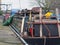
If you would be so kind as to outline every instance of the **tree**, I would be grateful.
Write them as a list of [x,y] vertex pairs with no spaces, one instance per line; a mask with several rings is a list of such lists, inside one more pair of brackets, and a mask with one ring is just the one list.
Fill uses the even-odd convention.
[[[35,5],[38,5],[39,7],[42,7],[43,10],[45,10],[46,13],[48,11],[50,10],[51,1],[48,0],[42,0],[42,1],[41,0],[34,0],[35,2],[32,2],[33,5],[35,4]],[[43,2],[43,1],[45,1]]]
[[50,10],[50,3],[52,3],[48,0],[42,0],[46,2],[45,3],[40,1],[41,0],[36,0],[36,1],[40,6],[41,4],[45,7],[41,7],[43,8],[44,11],[45,9],[45,13],[46,12]]

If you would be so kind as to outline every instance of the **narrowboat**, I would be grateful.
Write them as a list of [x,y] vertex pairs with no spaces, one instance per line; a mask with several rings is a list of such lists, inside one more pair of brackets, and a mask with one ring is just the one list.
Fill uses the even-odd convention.
[[40,12],[33,12],[32,10],[28,10],[27,12],[27,10],[23,11],[23,10],[19,13],[17,13],[14,15],[12,23],[10,25],[14,30],[16,28],[18,30],[15,30],[17,34],[18,33],[28,44],[29,45],[60,45],[60,25],[59,14],[58,9],[57,7],[54,15],[55,16],[51,16],[48,18],[47,19],[44,15],[46,14],[43,14],[43,12],[42,8],[40,8]]

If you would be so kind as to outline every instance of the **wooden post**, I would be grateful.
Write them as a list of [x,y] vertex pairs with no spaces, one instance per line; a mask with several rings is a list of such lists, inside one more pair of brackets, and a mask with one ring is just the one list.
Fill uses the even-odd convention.
[[58,24],[57,22],[58,26],[58,30],[59,36],[60,38],[60,30],[59,19],[59,10],[60,9],[56,8],[56,12],[57,20]]
[[40,27],[40,37],[42,37],[42,22],[41,24],[42,21],[42,8],[40,8],[40,15],[39,13],[40,20],[40,24],[41,22]]
[[30,28],[32,28],[32,38],[33,36],[33,24],[31,23],[32,21],[32,14],[30,9],[30,13],[29,17],[30,15],[29,19],[30,25],[29,24]]
[[21,30],[21,34],[23,32],[24,24],[25,17],[23,17],[22,21]]

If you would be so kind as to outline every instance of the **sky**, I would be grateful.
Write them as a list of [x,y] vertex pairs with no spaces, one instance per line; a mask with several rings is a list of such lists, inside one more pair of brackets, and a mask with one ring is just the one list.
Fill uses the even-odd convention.
[[[35,1],[33,0],[2,0],[2,4],[13,4],[7,7],[10,9],[27,9],[25,8],[30,9],[33,7],[35,7],[39,5],[34,5],[31,3]],[[3,5],[2,8],[3,10],[6,9],[6,6]]]

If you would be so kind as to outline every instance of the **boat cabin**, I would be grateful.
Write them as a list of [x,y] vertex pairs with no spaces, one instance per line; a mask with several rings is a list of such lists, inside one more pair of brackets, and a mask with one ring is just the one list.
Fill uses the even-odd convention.
[[[15,15],[13,19],[13,23],[12,24],[19,30],[17,32],[24,38],[45,38],[43,37],[52,38],[54,37],[55,38],[56,37],[60,37],[60,27],[59,29],[60,25],[60,22],[58,16],[59,16],[58,11],[58,9],[56,9],[56,12],[54,16],[50,16],[50,18],[46,18],[44,15],[46,14],[42,14],[42,9],[40,9],[40,13],[36,13],[35,11],[35,13],[31,11],[31,10],[26,12],[25,14],[25,12],[21,12],[19,15]],[[26,15],[28,16],[25,16]]]

